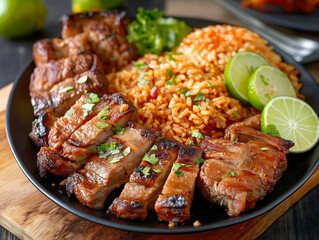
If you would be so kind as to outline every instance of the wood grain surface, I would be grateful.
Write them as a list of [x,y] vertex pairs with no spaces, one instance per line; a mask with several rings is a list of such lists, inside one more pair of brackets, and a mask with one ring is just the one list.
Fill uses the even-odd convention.
[[[20,238],[25,239],[129,239],[158,240],[162,239],[175,240],[181,239],[188,240],[196,238],[203,239],[254,239],[258,236],[266,229],[280,216],[305,194],[319,183],[319,168],[312,176],[301,188],[285,201],[274,209],[265,214],[251,220],[226,228],[197,234],[179,235],[156,235],[128,232],[114,229],[103,226],[87,221],[72,214],[63,209],[48,199],[34,187],[24,175],[18,166],[12,154],[7,141],[5,131],[5,111],[0,112],[0,160],[0,191],[1,195],[0,202],[0,224]],[[5,96],[10,87],[0,90],[0,97]]]

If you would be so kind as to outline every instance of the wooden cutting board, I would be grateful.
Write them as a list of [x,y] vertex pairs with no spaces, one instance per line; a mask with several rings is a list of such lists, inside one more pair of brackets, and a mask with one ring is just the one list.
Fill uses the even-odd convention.
[[17,164],[12,154],[6,138],[5,127],[5,108],[8,95],[12,85],[0,90],[0,97],[1,101],[0,106],[0,224],[22,239],[78,239],[110,239],[114,240],[121,239],[134,240],[132,239],[151,240],[175,239],[173,240],[204,239],[254,239],[264,231],[279,217],[296,202],[319,183],[319,169],[317,169],[310,179],[296,192],[285,201],[274,209],[260,216],[246,222],[226,228],[216,230],[197,234],[179,235],[154,235],[122,231],[99,225],[88,221],[74,215],[61,208],[46,197],[35,188],[24,175]]

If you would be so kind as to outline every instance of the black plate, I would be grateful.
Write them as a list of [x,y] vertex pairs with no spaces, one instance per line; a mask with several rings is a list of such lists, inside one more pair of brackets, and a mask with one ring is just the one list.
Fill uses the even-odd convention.
[[[299,12],[293,13],[286,12],[279,6],[270,5],[262,9],[243,9],[248,13],[257,18],[266,22],[284,27],[304,31],[315,32],[319,32],[319,8],[317,8],[315,12],[311,14],[307,14]],[[242,0],[230,0],[233,2],[237,3],[239,8]]]
[[[169,230],[167,222],[161,222],[157,220],[155,213],[151,213],[149,217],[144,221],[133,221],[120,219],[112,215],[106,214],[106,209],[98,211],[84,206],[74,198],[68,198],[63,188],[52,187],[51,183],[55,182],[57,187],[60,180],[53,177],[45,180],[40,178],[37,171],[36,164],[36,155],[38,150],[27,136],[31,130],[31,123],[33,119],[33,113],[29,95],[29,84],[30,76],[34,68],[34,64],[32,62],[22,73],[16,82],[12,90],[7,107],[6,122],[6,130],[10,146],[19,165],[28,178],[40,191],[57,204],[74,214],[91,221],[107,226],[124,230],[148,233],[183,234],[211,230],[228,226],[242,222],[255,217],[264,213],[275,207],[302,186],[315,170],[319,164],[319,144],[312,150],[304,154],[291,154],[288,156],[289,162],[289,167],[278,182],[271,194],[267,195],[264,199],[258,202],[255,208],[242,214],[237,217],[228,217],[223,208],[212,206],[197,193],[195,195],[192,210],[192,216],[188,223]],[[275,51],[281,55],[285,61],[295,66],[300,72],[300,77],[301,81],[304,85],[302,92],[307,98],[307,102],[319,113],[319,87],[315,81],[303,67],[297,63],[290,57],[279,49],[275,47]],[[217,23],[209,21],[183,18],[190,25],[196,27],[202,27]],[[108,206],[116,195],[119,195],[120,191],[115,191],[108,199],[110,200],[105,205]],[[191,225],[195,220],[199,220],[203,225],[195,228]],[[59,194],[59,190],[63,190],[63,194]]]

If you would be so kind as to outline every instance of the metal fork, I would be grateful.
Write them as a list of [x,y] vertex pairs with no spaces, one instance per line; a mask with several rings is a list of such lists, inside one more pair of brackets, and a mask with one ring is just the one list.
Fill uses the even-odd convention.
[[304,38],[294,36],[290,36],[276,30],[268,26],[262,22],[253,17],[246,12],[240,8],[234,2],[227,0],[214,0],[219,4],[228,10],[239,19],[243,22],[253,31],[266,38],[290,55],[295,61],[303,64],[319,60],[319,42]]

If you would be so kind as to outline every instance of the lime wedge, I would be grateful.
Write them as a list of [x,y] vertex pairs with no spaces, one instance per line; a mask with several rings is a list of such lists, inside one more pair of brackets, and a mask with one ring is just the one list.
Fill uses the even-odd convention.
[[276,68],[272,66],[267,65],[263,65],[255,70],[255,71],[250,77],[248,81],[247,88],[248,98],[250,103],[257,109],[262,110],[267,102],[271,99],[278,96],[287,96],[296,97],[296,93],[291,82],[285,73]]
[[293,141],[295,145],[290,150],[290,152],[297,153],[306,152],[315,146],[319,138],[319,122],[317,114],[314,111],[306,102],[296,98],[285,96],[280,96],[269,101],[264,108],[261,115],[261,129],[263,133],[281,137]]
[[247,93],[247,83],[250,76],[255,70],[255,69],[264,64],[268,64],[268,62],[258,54],[251,52],[239,52],[233,56],[226,66],[224,73],[224,77],[226,86],[227,86],[228,90],[233,97],[239,100],[244,103],[248,103],[249,101]]

